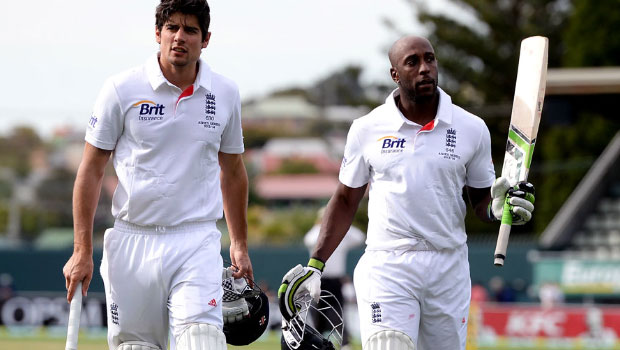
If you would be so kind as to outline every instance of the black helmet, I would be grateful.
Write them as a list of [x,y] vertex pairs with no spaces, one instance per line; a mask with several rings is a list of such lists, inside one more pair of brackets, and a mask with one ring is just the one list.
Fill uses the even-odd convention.
[[[223,331],[226,337],[226,342],[231,345],[238,346],[248,345],[253,342],[261,336],[267,328],[269,321],[269,301],[267,295],[260,289],[256,283],[252,281],[252,287],[248,283],[239,293],[237,288],[233,287],[233,282],[232,277],[223,279],[222,284],[224,292],[223,301],[232,301],[240,298],[244,298],[248,305],[249,315],[241,320],[233,323],[225,323],[223,327]],[[250,278],[246,277],[246,280]]]
[[[343,328],[342,309],[340,304],[334,295],[327,291],[322,291],[318,303],[313,303],[312,299],[308,293],[295,298],[296,308],[299,310],[290,320],[282,319],[282,327],[281,350],[334,350],[341,347],[342,341]],[[325,334],[322,334],[309,324],[310,318],[314,318],[316,322],[319,318],[327,322],[329,329]]]

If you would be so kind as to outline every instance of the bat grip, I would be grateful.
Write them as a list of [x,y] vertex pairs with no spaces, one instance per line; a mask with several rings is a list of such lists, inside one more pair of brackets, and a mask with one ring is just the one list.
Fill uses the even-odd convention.
[[79,325],[81,316],[82,300],[82,282],[79,282],[76,287],[75,292],[71,301],[70,306],[67,333],[66,347],[65,350],[77,350],[78,335],[79,329]]
[[506,255],[507,248],[512,222],[512,217],[511,206],[508,201],[507,197],[503,209],[502,218],[499,232],[494,256],[494,265],[499,266],[503,266]]

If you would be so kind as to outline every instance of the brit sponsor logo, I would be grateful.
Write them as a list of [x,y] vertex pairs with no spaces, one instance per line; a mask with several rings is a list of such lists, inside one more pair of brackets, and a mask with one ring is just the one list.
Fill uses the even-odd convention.
[[406,141],[405,138],[400,138],[393,136],[385,136],[378,139],[377,141],[381,143],[381,154],[400,153],[404,151]]
[[372,303],[371,304],[371,319],[372,323],[379,323],[382,321],[381,308],[379,303],[378,302],[374,302]]
[[452,128],[446,130],[445,151],[438,153],[445,159],[455,160],[460,159],[460,155],[456,154],[455,153],[457,142],[457,131]]
[[91,128],[95,128],[97,121],[98,123],[98,118],[94,115],[93,114],[90,118],[89,122],[88,123]]
[[207,304],[214,307],[217,306],[217,303],[215,299],[213,299]]
[[211,93],[205,93],[205,120],[198,121],[198,124],[203,126],[205,128],[211,130],[217,130],[220,126],[220,122],[215,121],[216,109],[216,96]]
[[149,100],[144,100],[136,102],[131,106],[135,108],[139,108],[139,115],[138,119],[142,121],[159,121],[163,120],[165,106],[154,102]]

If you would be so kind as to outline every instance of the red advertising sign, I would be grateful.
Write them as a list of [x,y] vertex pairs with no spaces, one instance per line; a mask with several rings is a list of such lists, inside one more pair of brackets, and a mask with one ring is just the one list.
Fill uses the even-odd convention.
[[617,339],[620,334],[620,307],[594,306],[566,306],[543,309],[542,307],[530,305],[472,304],[469,326],[469,348],[502,347],[512,347],[531,348],[549,347],[565,349],[588,348],[614,349],[620,344]]

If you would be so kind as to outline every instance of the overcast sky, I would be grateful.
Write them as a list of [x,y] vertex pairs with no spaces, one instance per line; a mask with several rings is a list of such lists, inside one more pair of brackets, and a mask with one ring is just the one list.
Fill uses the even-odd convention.
[[[11,1],[4,9],[0,28],[2,53],[0,57],[0,119],[0,134],[5,134],[16,125],[32,125],[45,137],[55,128],[65,125],[85,127],[95,98],[104,80],[110,75],[143,63],[158,48],[154,36],[154,10],[159,0],[130,1],[124,0],[91,1],[75,0],[53,1],[33,0],[29,1]],[[406,32],[425,34],[414,20],[414,15],[406,0],[211,0],[211,42],[202,54],[214,70],[235,80],[244,99],[264,96],[275,89],[293,86],[307,86],[347,64],[359,64],[365,69],[363,79],[367,81],[389,81],[389,67],[386,55],[387,48],[399,36],[384,25],[382,19],[388,17]]]

